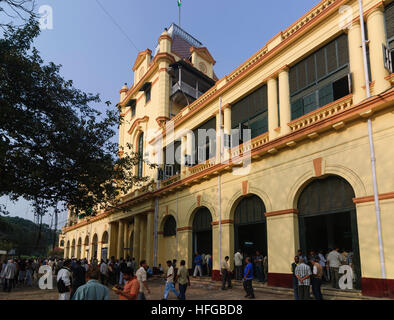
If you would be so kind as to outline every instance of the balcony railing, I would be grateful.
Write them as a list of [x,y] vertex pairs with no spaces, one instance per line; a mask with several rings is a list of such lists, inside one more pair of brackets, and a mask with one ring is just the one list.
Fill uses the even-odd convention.
[[176,92],[181,91],[186,94],[194,98],[194,99],[198,99],[204,93],[200,92],[197,88],[195,88],[188,84],[182,81],[181,83],[178,82],[172,86],[171,93],[171,95],[175,94]]
[[351,108],[353,99],[353,95],[351,94],[344,97],[327,105],[311,112],[289,123],[292,132],[296,131],[309,126],[317,122],[322,120],[333,116]]
[[170,178],[161,182],[161,187],[165,187],[170,185],[174,183],[179,181],[181,178],[180,174],[173,176]]
[[230,151],[231,158],[235,158],[239,156],[242,156],[243,153],[250,152],[254,149],[269,142],[269,133],[267,132],[251,140],[244,143],[243,144],[232,148]]
[[212,158],[203,163],[198,164],[190,168],[189,167],[189,172],[192,176],[193,175],[197,173],[201,172],[212,167],[216,164],[216,158]]

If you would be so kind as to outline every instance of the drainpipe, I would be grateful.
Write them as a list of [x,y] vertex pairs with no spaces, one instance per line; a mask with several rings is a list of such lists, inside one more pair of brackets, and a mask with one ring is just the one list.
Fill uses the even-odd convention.
[[[218,181],[218,205],[219,225],[219,271],[221,267],[221,175],[219,172]],[[219,131],[218,135],[219,143],[219,163],[221,163],[222,159],[222,152],[221,147],[222,149],[221,140],[221,102],[222,104],[221,97],[219,99]]]
[[[370,151],[372,169],[372,173],[374,194],[374,198],[376,214],[378,236],[379,248],[381,275],[382,279],[386,279],[386,273],[384,253],[383,246],[382,234],[381,221],[381,215],[379,201],[377,182],[376,171],[376,160],[375,156],[373,138],[372,123],[371,116],[368,119],[368,132]],[[364,22],[363,11],[363,7],[362,0],[359,0],[360,19],[362,42],[362,49],[363,51],[364,65],[365,83],[367,95],[367,99],[371,97],[370,89],[369,85],[370,83],[368,69],[367,59],[366,44]]]

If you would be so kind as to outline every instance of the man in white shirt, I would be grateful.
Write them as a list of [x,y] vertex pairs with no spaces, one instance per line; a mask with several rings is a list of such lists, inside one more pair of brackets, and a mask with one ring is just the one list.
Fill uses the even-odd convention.
[[59,271],[57,275],[57,283],[59,294],[59,300],[70,300],[71,293],[72,289],[71,274],[70,266],[71,268],[71,262],[70,260],[66,260],[63,266]]
[[137,300],[146,300],[145,293],[145,289],[147,293],[150,294],[150,290],[148,286],[147,285],[147,272],[146,274],[147,265],[145,260],[143,260],[140,262],[140,266],[142,266],[137,270],[136,275],[138,282],[139,280],[140,286],[139,292]]
[[173,281],[174,279],[174,269],[172,265],[172,263],[169,259],[167,262],[168,269],[166,279],[166,284],[164,292],[164,296],[163,300],[167,300],[168,299],[169,291],[172,291],[176,296],[179,300],[179,297],[180,293],[175,289]]
[[228,289],[232,288],[231,279],[231,275],[230,277],[231,271],[231,270],[229,262],[229,258],[230,257],[226,256],[224,261],[222,261],[221,266],[222,284],[222,290],[223,290],[227,289],[225,287],[227,281],[228,283]]
[[3,290],[6,292],[11,292],[12,282],[14,279],[15,278],[17,269],[13,259],[10,259],[3,270],[2,271],[2,275],[1,275],[4,280],[3,285]]
[[335,248],[328,254],[327,259],[327,266],[329,267],[330,271],[332,287],[338,289],[339,289],[339,269],[342,264],[343,260],[342,255],[338,252],[340,248]]
[[101,279],[101,283],[104,285],[106,285],[108,281],[108,265],[104,262],[106,261],[102,260],[100,266]]
[[241,280],[242,278],[242,268],[243,256],[240,249],[238,249],[234,256],[235,274],[235,279],[237,280]]
[[209,261],[211,257],[211,256],[209,253],[205,255],[205,262],[207,269],[208,276],[210,276],[211,272],[210,268]]

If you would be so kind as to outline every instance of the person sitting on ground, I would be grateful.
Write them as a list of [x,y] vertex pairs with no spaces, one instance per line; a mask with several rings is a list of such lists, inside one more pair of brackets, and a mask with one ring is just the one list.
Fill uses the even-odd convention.
[[87,283],[79,287],[76,291],[71,300],[109,300],[109,291],[107,287],[99,283],[100,271],[98,267],[89,267],[89,268],[86,274],[86,279]]

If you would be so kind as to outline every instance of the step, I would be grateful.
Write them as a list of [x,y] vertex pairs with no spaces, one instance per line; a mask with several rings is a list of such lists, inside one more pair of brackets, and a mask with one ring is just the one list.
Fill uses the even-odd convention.
[[[321,291],[323,295],[326,300],[390,300],[388,299],[371,297],[363,296],[361,290],[341,290],[328,287],[322,287]],[[293,289],[288,288],[276,287],[271,287],[266,284],[259,283],[253,283],[253,287],[255,291],[275,294],[280,295],[285,295],[293,297],[294,292]],[[204,278],[191,278],[191,282],[194,284],[208,285],[212,287],[221,288],[221,281],[214,281],[207,277]],[[231,284],[235,287],[243,287],[242,282],[240,281],[233,280]]]

